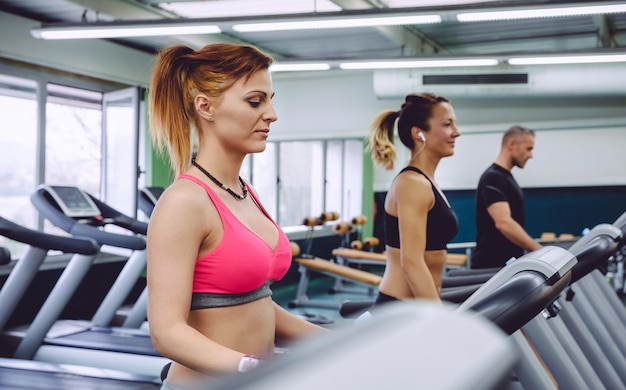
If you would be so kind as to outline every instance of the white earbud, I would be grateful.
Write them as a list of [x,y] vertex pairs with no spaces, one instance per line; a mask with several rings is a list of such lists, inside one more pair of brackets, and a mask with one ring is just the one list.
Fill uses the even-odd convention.
[[426,139],[423,133],[421,132],[420,131],[417,135],[425,144],[426,140]]

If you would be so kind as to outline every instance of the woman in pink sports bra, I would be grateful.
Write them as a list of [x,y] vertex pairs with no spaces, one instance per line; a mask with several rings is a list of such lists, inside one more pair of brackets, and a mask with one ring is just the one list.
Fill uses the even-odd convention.
[[[271,101],[274,94],[269,69],[272,58],[249,45],[215,44],[196,50],[180,45],[166,49],[158,56],[151,81],[149,103],[151,132],[157,147],[167,149],[176,178],[160,198],[151,217],[148,234],[148,314],[152,338],[156,351],[173,360],[162,389],[192,389],[205,387],[212,378],[225,374],[247,371],[273,355],[275,341],[289,341],[321,333],[322,328],[293,315],[273,302],[269,285],[284,276],[291,263],[291,249],[287,237],[266,212],[251,189],[238,175],[245,155],[264,151],[272,122],[278,120]],[[192,131],[197,137],[197,151],[192,159]]]

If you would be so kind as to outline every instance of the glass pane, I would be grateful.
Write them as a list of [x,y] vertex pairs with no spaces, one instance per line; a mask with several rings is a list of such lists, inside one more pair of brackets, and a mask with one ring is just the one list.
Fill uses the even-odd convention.
[[52,185],[69,185],[76,186],[96,196],[99,194],[101,173],[100,171],[101,159],[101,111],[97,109],[81,107],[72,104],[70,99],[62,103],[56,103],[49,101],[46,105],[46,166],[45,183]]
[[342,214],[342,199],[343,167],[343,141],[330,141],[327,143],[326,160],[326,181],[325,196],[326,194],[325,205],[326,211],[332,211],[340,214],[340,220],[349,220],[350,216]]
[[130,88],[105,94],[104,112],[106,181],[104,185],[102,198],[108,205],[129,216],[136,217],[137,213],[137,204],[138,174],[139,170],[138,161],[139,116],[138,89]]
[[363,184],[363,143],[359,140],[345,140],[345,147],[343,173],[344,180],[343,197],[343,214],[347,219],[363,214],[362,198]]
[[[0,175],[2,182],[0,186],[0,215],[5,218],[24,226],[35,229],[37,225],[36,214],[29,198],[36,185],[37,123],[36,82],[0,75],[0,116],[2,120],[0,127]],[[0,245],[10,250],[13,258],[20,257],[28,246],[6,239],[0,235]]]
[[[101,93],[89,91],[52,84],[48,84],[48,97],[46,105],[45,160],[45,170],[44,183],[51,185],[64,185],[75,186],[95,196],[100,193],[101,171],[101,141],[102,137],[101,126]],[[48,221],[44,222],[44,231],[56,234],[63,234],[61,230],[52,226]]]
[[280,143],[279,200],[279,225],[284,226],[292,226],[301,225],[303,218],[309,216],[318,216],[323,210],[323,146],[322,142],[299,142],[284,142]]
[[253,167],[253,183],[255,190],[259,196],[261,202],[270,215],[275,219],[277,218],[277,173],[276,144],[268,141],[265,152],[252,155]]
[[252,156],[250,155],[246,155],[242,164],[241,169],[239,175],[245,180],[251,184],[252,184],[251,171]]

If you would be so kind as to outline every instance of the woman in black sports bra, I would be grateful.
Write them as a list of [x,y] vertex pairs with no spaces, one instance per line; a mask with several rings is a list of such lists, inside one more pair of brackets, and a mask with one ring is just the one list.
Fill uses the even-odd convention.
[[458,222],[455,214],[435,180],[435,172],[440,159],[453,155],[455,142],[460,133],[456,126],[456,117],[452,106],[446,98],[427,93],[408,95],[399,111],[388,110],[378,115],[373,124],[368,146],[374,161],[389,168],[393,167],[396,151],[393,141],[396,121],[399,139],[411,152],[410,162],[394,179],[386,196],[384,208],[387,263],[382,281],[379,286],[378,304],[389,301],[421,298],[440,301],[441,280],[447,254],[446,245],[458,232]]

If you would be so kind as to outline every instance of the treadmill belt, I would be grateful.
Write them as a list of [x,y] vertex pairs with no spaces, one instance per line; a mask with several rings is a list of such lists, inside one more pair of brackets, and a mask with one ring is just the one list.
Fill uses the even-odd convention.
[[160,385],[155,383],[126,381],[122,380],[106,378],[97,378],[65,372],[55,372],[26,370],[13,368],[0,367],[0,389],[15,389],[44,390],[110,390],[122,390],[126,389],[149,390],[159,389]]
[[160,356],[154,349],[150,337],[144,336],[135,336],[121,332],[101,331],[96,331],[92,330],[59,337],[45,339],[45,343],[49,345],[63,346],[92,349],[115,352],[120,352],[153,356]]

